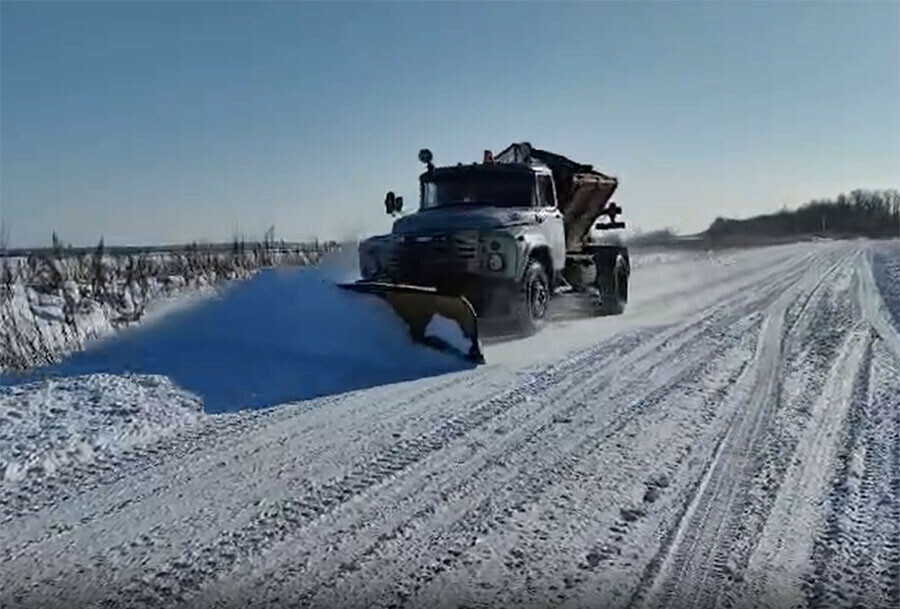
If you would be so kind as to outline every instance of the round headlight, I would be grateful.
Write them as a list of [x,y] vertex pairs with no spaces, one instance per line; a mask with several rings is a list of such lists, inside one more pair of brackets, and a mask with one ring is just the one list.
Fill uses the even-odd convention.
[[491,253],[488,259],[488,266],[491,271],[499,271],[503,268],[504,262],[502,255],[498,253]]

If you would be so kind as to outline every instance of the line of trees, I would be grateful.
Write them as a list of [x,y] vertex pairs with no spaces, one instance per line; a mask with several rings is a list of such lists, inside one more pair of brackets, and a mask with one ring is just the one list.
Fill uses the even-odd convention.
[[716,218],[706,232],[709,237],[718,238],[739,235],[749,235],[769,237],[782,237],[808,235],[818,235],[838,237],[861,236],[873,238],[884,238],[900,235],[900,193],[897,189],[875,190],[861,190],[839,195],[834,199],[821,199],[813,200],[794,210],[784,209],[776,213],[744,219],[734,219]]

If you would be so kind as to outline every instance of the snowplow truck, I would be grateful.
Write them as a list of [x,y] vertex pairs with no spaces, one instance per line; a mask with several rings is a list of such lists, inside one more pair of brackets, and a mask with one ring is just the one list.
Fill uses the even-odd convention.
[[[505,321],[521,334],[535,333],[547,320],[551,298],[576,299],[579,309],[593,315],[621,314],[627,304],[630,267],[627,249],[602,231],[624,229],[624,223],[617,220],[623,209],[610,200],[618,185],[616,178],[555,153],[534,148],[528,143],[515,143],[495,156],[487,149],[481,163],[435,167],[430,150],[420,150],[419,159],[428,167],[419,179],[419,210],[402,215],[402,199],[389,192],[385,200],[386,211],[396,217],[391,234],[372,237],[359,244],[360,281],[342,287],[382,296],[409,325],[413,339],[446,349],[450,343],[468,359],[483,361],[478,334],[478,318]],[[437,335],[428,329],[435,317],[456,324],[460,340]]]

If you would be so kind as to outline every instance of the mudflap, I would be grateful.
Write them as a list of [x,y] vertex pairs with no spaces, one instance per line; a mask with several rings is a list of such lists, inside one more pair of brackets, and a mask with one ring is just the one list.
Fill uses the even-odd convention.
[[413,340],[440,350],[458,353],[465,359],[477,363],[485,363],[478,332],[478,318],[471,304],[464,296],[443,294],[432,288],[361,280],[357,282],[338,284],[342,288],[360,293],[376,295],[388,302],[397,314],[408,326]]

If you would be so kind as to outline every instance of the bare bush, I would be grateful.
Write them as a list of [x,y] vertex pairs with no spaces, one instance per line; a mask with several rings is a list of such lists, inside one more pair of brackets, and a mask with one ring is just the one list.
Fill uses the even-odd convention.
[[54,362],[66,354],[82,348],[87,341],[139,322],[156,301],[190,291],[214,290],[226,282],[247,278],[261,268],[273,266],[304,266],[317,263],[324,253],[335,248],[336,243],[323,247],[277,245],[269,234],[265,243],[256,243],[249,247],[237,239],[230,250],[192,245],[175,251],[111,253],[102,241],[90,252],[77,252],[64,248],[54,232],[52,248],[20,258],[2,257],[0,277],[0,372],[26,369]]

